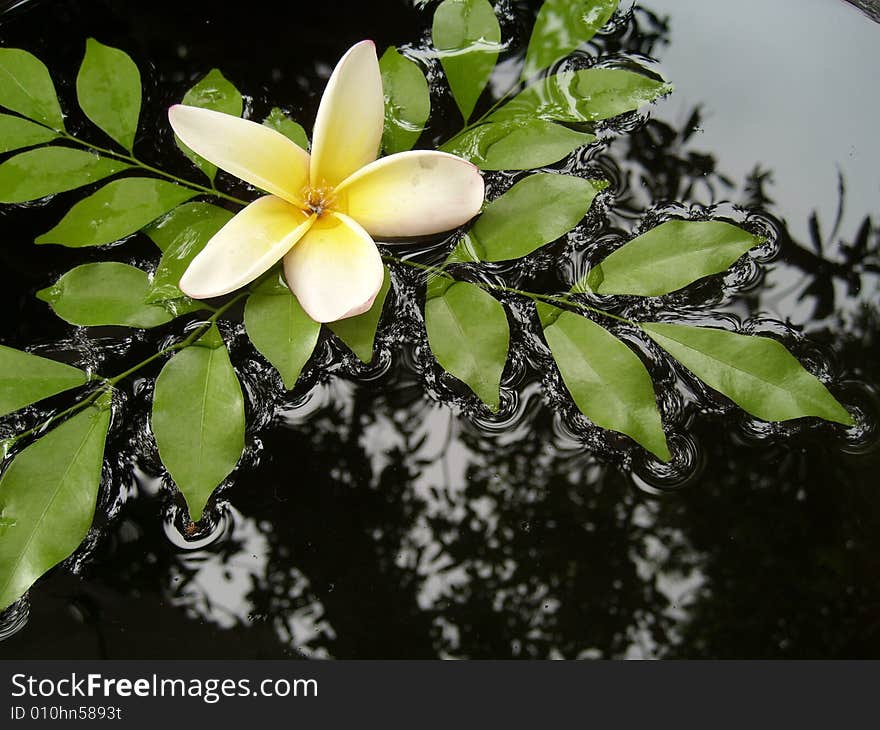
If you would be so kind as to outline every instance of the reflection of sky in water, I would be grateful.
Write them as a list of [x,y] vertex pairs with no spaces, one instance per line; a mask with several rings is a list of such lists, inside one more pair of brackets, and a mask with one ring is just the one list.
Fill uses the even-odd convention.
[[806,236],[807,217],[818,206],[821,220],[831,222],[836,208],[836,169],[841,169],[847,185],[848,228],[857,224],[865,213],[880,208],[880,146],[877,141],[877,121],[880,116],[880,97],[876,75],[880,60],[880,27],[840,0],[739,0],[733,4],[701,0],[653,0],[645,6],[670,17],[671,44],[658,51],[663,69],[676,86],[676,92],[659,106],[656,113],[671,120],[685,115],[694,104],[705,104],[703,131],[694,144],[717,155],[720,169],[740,180],[757,164],[774,171],[774,196],[796,237]]
[[[405,475],[401,511],[359,516],[348,529],[365,531],[374,547],[389,541],[388,565],[375,566],[377,577],[412,577],[412,586],[395,587],[394,601],[417,610],[431,622],[433,649],[441,656],[466,656],[481,648],[479,611],[488,611],[492,623],[506,624],[503,654],[528,655],[529,644],[551,657],[658,656],[673,649],[698,608],[721,585],[695,536],[671,519],[660,501],[635,502],[614,478],[556,419],[539,434],[531,405],[547,409],[538,382],[520,388],[519,405],[504,423],[484,423],[483,453],[474,446],[476,425],[453,406],[418,397],[409,405],[392,408],[378,392],[360,391],[375,408],[343,455],[325,445],[321,434],[346,434],[356,420],[359,385],[333,375],[292,407],[278,409],[278,429],[288,429],[294,456],[275,454],[281,470],[243,468],[240,485],[229,493],[228,518],[206,542],[188,545],[169,523],[167,536],[178,552],[164,587],[163,600],[193,618],[228,631],[254,623],[269,623],[279,643],[309,656],[331,656],[336,637],[353,628],[348,612],[359,618],[359,604],[341,605],[336,595],[351,596],[324,578],[348,575],[345,556],[318,564],[286,531],[307,529],[295,511],[261,512],[247,508],[243,490],[260,487],[291,499],[309,491],[303,460],[320,464],[335,483],[365,495],[383,489],[382,472],[394,469]],[[818,208],[826,236],[837,207],[837,169],[845,177],[847,213],[840,234],[849,239],[866,213],[880,213],[880,169],[876,131],[880,108],[874,75],[880,56],[880,28],[837,0],[650,0],[645,6],[670,19],[671,44],[657,49],[663,75],[676,85],[676,93],[651,108],[652,117],[681,128],[695,105],[704,105],[702,132],[691,139],[687,148],[717,156],[719,170],[736,182],[737,191],[720,190],[719,197],[739,200],[743,179],[757,165],[772,171],[775,183],[768,191],[797,239],[806,241],[809,213]],[[795,268],[778,265],[768,281],[794,293],[782,298],[768,287],[761,292],[761,305],[810,325],[811,305],[794,301],[809,277]],[[517,64],[505,60],[492,80],[497,96],[519,72]],[[578,623],[597,624],[574,646],[565,647],[573,613]],[[162,483],[139,472],[138,480],[144,494],[157,495]],[[332,554],[339,536],[330,531],[316,548]],[[725,474],[724,453],[714,452],[719,476]],[[372,467],[364,472],[351,469],[352,458]],[[309,452],[302,450],[300,434],[310,434]],[[840,307],[853,307],[856,298],[839,297]],[[863,300],[877,296],[875,286],[862,290]],[[730,518],[744,523],[751,506]],[[526,448],[532,440],[544,447],[532,453]],[[345,504],[376,506],[364,498]],[[610,617],[626,613],[618,627]],[[669,635],[657,638],[658,622]],[[327,416],[335,408],[341,425]]]
[[[653,0],[643,5],[670,19],[670,44],[657,51],[664,74],[675,84],[676,92],[654,108],[658,117],[684,123],[694,105],[703,104],[703,131],[692,140],[692,147],[716,155],[719,169],[739,182],[758,165],[772,172],[773,185],[768,191],[795,238],[808,241],[808,218],[813,210],[818,211],[823,233],[827,237],[837,210],[837,170],[841,172],[846,188],[845,211],[839,235],[850,241],[865,214],[880,212],[880,146],[877,141],[877,121],[880,116],[880,95],[875,74],[880,63],[880,27],[840,0],[742,0],[732,3],[697,0]],[[794,302],[798,288],[791,272],[775,271],[767,283],[794,293],[783,300],[770,296],[764,305],[802,321],[811,316],[811,304]],[[862,292],[862,298],[875,298],[876,287]]]

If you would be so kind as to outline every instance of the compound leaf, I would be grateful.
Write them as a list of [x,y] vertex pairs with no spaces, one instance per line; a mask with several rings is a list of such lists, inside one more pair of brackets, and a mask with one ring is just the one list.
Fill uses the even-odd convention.
[[84,384],[88,379],[87,374],[80,369],[49,359],[8,347],[0,345],[0,416],[4,416],[45,398]]
[[91,37],[87,42],[85,55],[76,80],[77,95],[80,106],[88,118],[128,151],[132,151],[138,126],[142,97],[140,73],[134,61],[123,51],[100,43]]
[[662,424],[650,375],[641,360],[630,348],[601,326],[573,312],[565,311],[547,304],[539,303],[537,307],[544,331],[544,335],[565,384],[579,410],[600,427],[626,434],[665,462],[671,458]]
[[500,383],[507,357],[509,345],[509,326],[503,304],[477,286],[466,282],[454,282],[438,295],[428,297],[425,306],[425,321],[430,348],[443,369],[463,382],[493,411],[497,411],[500,403]]
[[223,341],[215,326],[195,344],[180,351],[165,364],[156,381],[151,422],[162,462],[185,498],[192,521],[198,521],[211,494],[236,466],[244,448],[245,418],[243,394]]
[[279,372],[286,388],[292,391],[304,366],[312,355],[320,334],[320,324],[313,321],[305,312],[289,288],[276,277],[270,277],[257,288],[248,298],[245,309],[245,324],[247,333],[254,345]]
[[667,323],[642,323],[642,327],[654,341],[708,385],[726,396],[752,415],[768,421],[781,421],[807,416],[813,416],[850,426],[854,424],[851,416],[816,377],[806,371],[794,356],[778,341],[763,337],[742,335],[718,329]]
[[436,9],[433,19],[432,37],[455,100],[465,120],[471,116],[477,101],[488,82],[496,63],[500,48],[501,30],[492,6],[487,0],[445,0]]
[[17,455],[0,480],[0,611],[23,595],[40,576],[73,553],[87,535],[93,519],[100,484],[105,442],[111,415],[110,408],[104,404],[90,407],[61,424]]

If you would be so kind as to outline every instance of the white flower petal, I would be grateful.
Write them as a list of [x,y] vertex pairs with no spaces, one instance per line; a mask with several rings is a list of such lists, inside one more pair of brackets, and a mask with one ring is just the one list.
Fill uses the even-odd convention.
[[343,182],[336,190],[338,208],[356,220],[373,236],[396,237],[432,234],[452,229],[466,222],[479,212],[484,198],[484,182],[478,168],[462,158],[442,152],[426,151],[412,151],[395,154],[381,159],[361,169]]
[[343,214],[330,213],[317,220],[312,228],[284,258],[284,270],[286,281],[301,305],[311,318],[319,322],[331,322],[361,313],[369,309],[383,282],[384,273],[380,255],[374,242],[358,223]]
[[168,114],[171,125],[178,137],[195,152],[227,172],[263,190],[298,205],[302,205],[302,193],[308,184],[309,154],[282,134],[264,125],[220,112],[183,105],[175,105],[170,108]]
[[334,187],[359,168],[375,160],[380,146],[384,122],[384,99],[382,81],[374,42],[364,41],[352,47],[338,63],[329,80],[321,100],[313,132],[310,180],[313,187]]
[[194,259],[180,281],[180,289],[191,298],[203,299],[222,295],[238,289],[254,280],[282,258],[299,239],[307,232],[314,222],[315,216],[308,216],[298,208],[274,196],[265,196],[250,204],[226,224]]

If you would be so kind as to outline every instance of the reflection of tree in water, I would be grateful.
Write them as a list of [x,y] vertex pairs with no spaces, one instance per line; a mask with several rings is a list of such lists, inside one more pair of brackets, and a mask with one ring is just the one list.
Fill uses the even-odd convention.
[[[625,470],[604,462],[578,440],[572,425],[544,405],[538,375],[524,376],[516,386],[522,397],[507,422],[481,425],[430,402],[408,352],[373,384],[335,376],[297,391],[274,425],[254,434],[263,443],[223,496],[236,508],[221,538],[200,549],[184,551],[163,537],[156,515],[164,495],[148,477],[139,476],[140,496],[125,503],[78,584],[57,570],[35,590],[30,626],[3,646],[18,655],[207,656],[465,657],[679,656],[684,657],[847,657],[880,655],[880,503],[868,486],[878,453],[847,453],[834,428],[766,427],[706,403],[685,413],[687,431],[700,454],[683,488],[657,499],[634,487]],[[824,239],[817,220],[813,242],[795,242],[772,212],[766,172],[757,171],[743,187],[741,203],[766,209],[780,240],[776,266],[796,270],[823,326],[811,330],[811,339],[835,345],[851,376],[865,378],[879,363],[876,297],[844,316],[842,299],[876,288],[880,235],[869,218],[843,243],[836,225]],[[656,118],[616,143],[598,162],[614,177],[618,195],[610,216],[615,226],[638,220],[656,201],[709,204],[734,197],[738,189],[715,169],[714,158],[688,147],[700,117],[697,109],[680,129]],[[661,19],[639,12],[640,35],[629,27],[602,41],[611,48],[649,53],[666,31]],[[762,289],[746,287],[727,294],[725,304],[750,316],[763,311]],[[853,381],[843,399],[878,413],[867,388]],[[257,401],[277,387],[251,368],[245,372]]]

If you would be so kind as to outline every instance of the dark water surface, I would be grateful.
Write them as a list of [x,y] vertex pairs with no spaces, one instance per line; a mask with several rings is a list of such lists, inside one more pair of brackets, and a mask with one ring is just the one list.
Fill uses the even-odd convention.
[[[296,389],[288,395],[234,320],[223,329],[249,400],[247,453],[197,536],[183,537],[182,501],[165,482],[146,420],[154,370],[122,387],[111,433],[96,531],[71,560],[45,577],[0,622],[0,657],[130,658],[413,657],[880,657],[880,498],[877,486],[880,158],[876,129],[880,100],[874,76],[880,54],[880,26],[838,0],[795,1],[647,0],[569,63],[638,61],[667,76],[679,89],[670,99],[600,129],[601,144],[576,153],[557,167],[610,180],[613,192],[574,234],[521,262],[463,276],[502,276],[514,285],[559,290],[632,232],[671,215],[721,215],[768,234],[770,242],[721,276],[660,300],[619,302],[620,311],[635,318],[669,317],[780,337],[853,413],[859,424],[850,430],[813,420],[771,425],[750,418],[624,330],[650,363],[675,456],[670,466],[655,462],[625,438],[599,430],[574,414],[526,307],[512,299],[514,332],[499,414],[491,416],[441,372],[427,351],[418,310],[418,275],[395,271],[396,296],[386,309],[375,363],[367,368],[327,336]],[[33,51],[49,65],[74,129],[86,127],[73,101],[75,76],[87,36],[129,51],[141,68],[147,89],[137,154],[174,172],[198,178],[174,147],[163,113],[196,79],[216,65],[243,91],[254,119],[280,104],[309,128],[330,69],[353,41],[406,45],[421,59],[434,3],[400,0],[303,4],[36,0],[0,17],[0,42]],[[114,373],[140,360],[182,329],[181,321],[136,336],[118,328],[73,330],[32,295],[76,263],[108,259],[155,265],[154,247],[141,236],[100,252],[31,245],[82,193],[70,193],[39,207],[1,210],[2,343]],[[501,94],[513,78],[538,2],[500,2],[508,47],[492,85]],[[420,147],[443,141],[458,129],[453,103],[433,72],[440,99]],[[30,409],[0,424],[0,437],[38,423],[45,412]],[[440,261],[452,242],[432,241],[419,260]],[[487,177],[490,196],[507,189],[514,177],[498,172]],[[240,195],[248,191],[233,179],[222,180]]]

